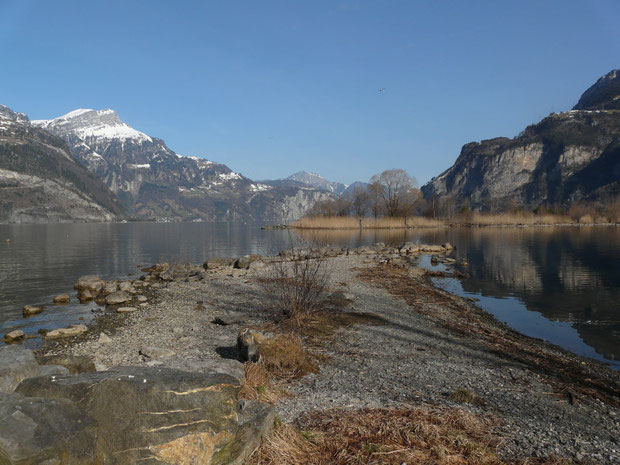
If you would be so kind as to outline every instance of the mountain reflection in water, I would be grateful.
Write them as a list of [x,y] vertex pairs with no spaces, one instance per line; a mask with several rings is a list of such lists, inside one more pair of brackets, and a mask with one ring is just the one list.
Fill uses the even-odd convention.
[[[377,241],[398,245],[406,241],[426,243],[440,243],[448,241],[457,247],[452,256],[459,259],[466,259],[468,264],[462,267],[469,277],[461,280],[460,288],[465,295],[507,299],[511,302],[486,302],[485,308],[493,313],[493,305],[504,307],[501,312],[512,311],[506,322],[524,332],[528,332],[525,324],[519,326],[519,319],[528,319],[527,311],[537,312],[550,322],[569,322],[583,342],[594,349],[603,358],[611,361],[620,359],[620,227],[602,227],[469,228],[400,230],[338,231],[303,231],[300,236],[315,243],[354,246]],[[572,350],[578,350],[560,337],[548,338]],[[544,328],[539,328],[530,335],[545,337]]]

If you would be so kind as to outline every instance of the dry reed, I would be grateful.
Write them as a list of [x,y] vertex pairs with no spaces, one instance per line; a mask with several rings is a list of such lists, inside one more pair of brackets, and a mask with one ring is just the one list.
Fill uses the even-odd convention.
[[[415,217],[401,218],[384,217],[380,218],[363,218],[361,222],[362,229],[393,229],[412,228],[441,227],[447,224],[442,221],[416,216]],[[291,228],[308,229],[360,229],[360,219],[353,217],[340,216],[338,217],[305,217],[291,224]]]

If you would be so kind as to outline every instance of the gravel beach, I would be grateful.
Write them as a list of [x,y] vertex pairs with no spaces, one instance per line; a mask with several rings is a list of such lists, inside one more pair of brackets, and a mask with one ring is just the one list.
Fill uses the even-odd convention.
[[[314,348],[321,352],[320,372],[289,382],[286,387],[293,394],[276,404],[277,415],[285,422],[295,422],[303,412],[339,408],[347,409],[420,406],[457,407],[499,418],[497,433],[503,438],[499,454],[508,459],[555,456],[607,464],[620,464],[620,374],[600,363],[574,355],[552,345],[519,334],[501,324],[468,301],[436,289],[417,265],[415,256],[401,256],[395,250],[364,250],[338,253],[327,259],[331,272],[331,291],[344,291],[352,297],[351,312],[376,315],[381,324],[357,324],[340,328],[324,346]],[[252,263],[249,269],[234,269],[228,263],[208,267],[199,278],[163,281],[138,291],[147,300],[133,312],[119,313],[112,307],[100,312],[86,334],[66,341],[46,343],[46,354],[66,353],[91,356],[99,370],[118,365],[162,365],[191,370],[225,358],[231,370],[242,370],[236,351],[237,334],[242,328],[262,325],[274,320],[257,279],[265,269]],[[458,392],[469,395],[459,399]]]

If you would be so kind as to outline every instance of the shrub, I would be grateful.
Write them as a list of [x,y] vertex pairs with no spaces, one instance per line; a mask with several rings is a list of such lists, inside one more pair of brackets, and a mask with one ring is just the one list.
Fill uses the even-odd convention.
[[326,259],[325,255],[316,250],[292,248],[281,257],[273,261],[265,268],[264,275],[258,279],[268,303],[273,309],[288,317],[295,318],[298,314],[312,312],[320,309],[330,281],[331,269]]

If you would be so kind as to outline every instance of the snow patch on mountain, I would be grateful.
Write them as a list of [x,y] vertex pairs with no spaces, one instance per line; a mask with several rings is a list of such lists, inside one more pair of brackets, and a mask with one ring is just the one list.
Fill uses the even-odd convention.
[[33,125],[46,129],[54,129],[56,133],[63,134],[71,133],[84,141],[92,138],[96,139],[117,140],[125,141],[129,139],[136,142],[153,142],[152,138],[145,134],[136,130],[120,120],[115,111],[108,109],[103,110],[83,109],[77,109],[59,117],[47,120],[36,120],[32,121]]

